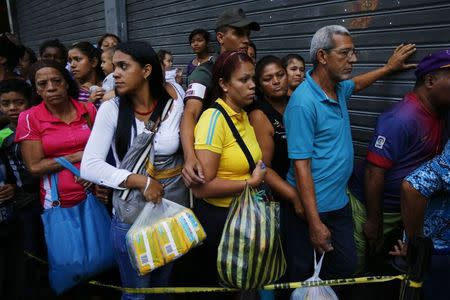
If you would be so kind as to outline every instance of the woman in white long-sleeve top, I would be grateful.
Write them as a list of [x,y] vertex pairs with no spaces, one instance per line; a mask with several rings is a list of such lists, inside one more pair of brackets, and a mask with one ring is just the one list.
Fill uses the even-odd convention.
[[[122,285],[128,287],[140,287],[167,286],[172,266],[170,264],[156,270],[150,274],[142,277],[132,268],[126,247],[125,235],[146,201],[159,202],[163,196],[184,205],[188,200],[186,188],[181,178],[181,172],[183,164],[179,134],[179,125],[183,109],[183,102],[181,98],[170,100],[172,98],[164,87],[163,73],[156,54],[150,45],[144,42],[119,43],[113,57],[114,75],[118,97],[104,103],[98,111],[95,125],[84,153],[81,168],[82,177],[115,189],[113,200],[114,214],[111,229],[111,237],[122,280]],[[143,172],[132,172],[124,168],[123,162],[134,155],[133,150],[139,138],[148,133],[161,117],[160,125],[153,137],[151,150],[142,168]],[[135,197],[126,201],[116,196],[121,190],[129,190]],[[111,147],[117,167],[112,166],[105,161]],[[135,295],[124,293],[121,299],[146,299],[145,295]],[[135,211],[129,209],[129,204],[134,202]],[[166,103],[172,103],[167,114],[162,111],[170,106]],[[165,299],[164,296],[156,297],[150,299]]]

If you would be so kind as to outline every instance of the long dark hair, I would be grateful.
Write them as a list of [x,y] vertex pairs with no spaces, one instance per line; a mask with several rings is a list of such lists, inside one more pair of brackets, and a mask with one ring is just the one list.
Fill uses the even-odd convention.
[[86,41],[82,41],[74,44],[69,48],[72,49],[77,49],[87,56],[91,62],[95,59],[97,59],[97,64],[95,68],[95,72],[98,78],[98,79],[103,80],[104,78],[104,74],[102,69],[101,68],[101,50],[96,48],[90,43]]
[[273,55],[269,55],[262,57],[257,63],[255,69],[256,94],[258,100],[263,100],[264,98],[264,93],[261,87],[261,85],[260,80],[263,72],[266,66],[273,64],[277,65],[284,70],[285,70],[285,68],[281,59]]
[[[77,100],[79,95],[79,89],[77,84],[75,80],[71,76],[68,70],[61,64],[53,60],[39,60],[31,66],[30,73],[30,79],[34,92],[36,91],[36,85],[35,78],[36,74],[40,69],[48,67],[56,69],[62,76],[68,85],[68,95],[73,98]],[[38,103],[42,101],[42,98],[36,93],[35,92]]]
[[239,68],[242,63],[247,62],[251,63],[253,66],[253,61],[246,53],[238,51],[227,51],[218,56],[213,68],[213,87],[211,93],[207,99],[208,106],[214,102],[219,97],[223,98],[224,94],[222,89],[219,84],[219,80],[222,79],[227,83],[231,78],[232,73]]
[[[152,120],[155,115],[162,111],[170,97],[165,88],[164,83],[164,78],[162,68],[157,55],[153,48],[148,43],[140,41],[135,41],[131,42],[127,42],[117,45],[116,50],[131,56],[142,68],[149,63],[152,67],[151,75],[147,77],[148,85],[151,95],[158,103],[156,109],[152,115]],[[119,111],[115,136],[115,144],[117,153],[120,160],[122,160],[128,150],[130,145],[132,128],[134,125],[134,111],[132,105],[133,105],[129,95],[121,95],[119,98]]]

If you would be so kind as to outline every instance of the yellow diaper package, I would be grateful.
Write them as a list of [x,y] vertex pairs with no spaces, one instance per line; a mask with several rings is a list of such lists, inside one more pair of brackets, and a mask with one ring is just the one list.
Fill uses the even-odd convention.
[[186,209],[182,212],[178,213],[175,217],[175,219],[182,231],[182,234],[186,244],[188,247],[190,249],[198,245],[206,238],[206,234],[203,229],[198,220],[190,209]]
[[158,234],[157,236],[163,257],[165,262],[168,263],[174,260],[187,252],[189,248],[186,244],[183,236],[183,232],[178,224],[173,217],[162,220],[154,225]]
[[200,244],[206,237],[204,230],[192,211],[180,205],[165,199],[164,198],[160,204],[147,203],[144,208],[126,235],[127,246],[131,262],[136,270],[140,275],[144,275],[174,260],[188,252],[192,248]]
[[144,275],[159,267],[163,266],[165,263],[164,257],[159,245],[158,240],[158,234],[153,225],[150,227],[144,228],[139,230],[129,231],[127,235],[127,240],[128,252],[131,254],[130,257],[136,269],[140,275]]

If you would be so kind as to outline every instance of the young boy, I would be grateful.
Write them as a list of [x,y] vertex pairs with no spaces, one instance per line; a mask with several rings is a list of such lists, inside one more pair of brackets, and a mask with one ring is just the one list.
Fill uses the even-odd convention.
[[25,81],[18,79],[11,79],[0,82],[0,110],[11,122],[0,130],[0,162],[2,173],[6,180],[0,183],[0,207],[2,218],[0,218],[0,235],[10,237],[2,240],[8,240],[9,242],[1,243],[0,256],[0,299],[9,299],[11,295],[21,295],[25,298],[31,297],[33,293],[31,285],[37,284],[36,279],[36,268],[33,261],[25,261],[24,251],[39,255],[39,244],[42,237],[42,229],[40,225],[39,178],[34,178],[27,172],[22,159],[19,145],[14,142],[14,132],[16,128],[19,114],[30,107],[31,88]]

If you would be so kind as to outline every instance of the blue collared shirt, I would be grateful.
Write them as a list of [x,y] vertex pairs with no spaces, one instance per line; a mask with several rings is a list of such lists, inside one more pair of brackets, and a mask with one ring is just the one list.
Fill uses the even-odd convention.
[[[326,212],[340,209],[348,203],[348,197],[346,191],[346,186],[352,172],[353,164],[353,149],[348,111],[346,103],[353,91],[355,85],[353,80],[342,81],[336,85],[337,100],[329,98],[316,82],[311,77],[311,70],[306,75],[306,79],[293,93],[286,109],[284,118],[288,144],[288,155],[291,160],[311,159],[311,168],[315,189],[318,212]],[[287,175],[287,180],[291,185],[296,186],[294,167],[292,163]]]

